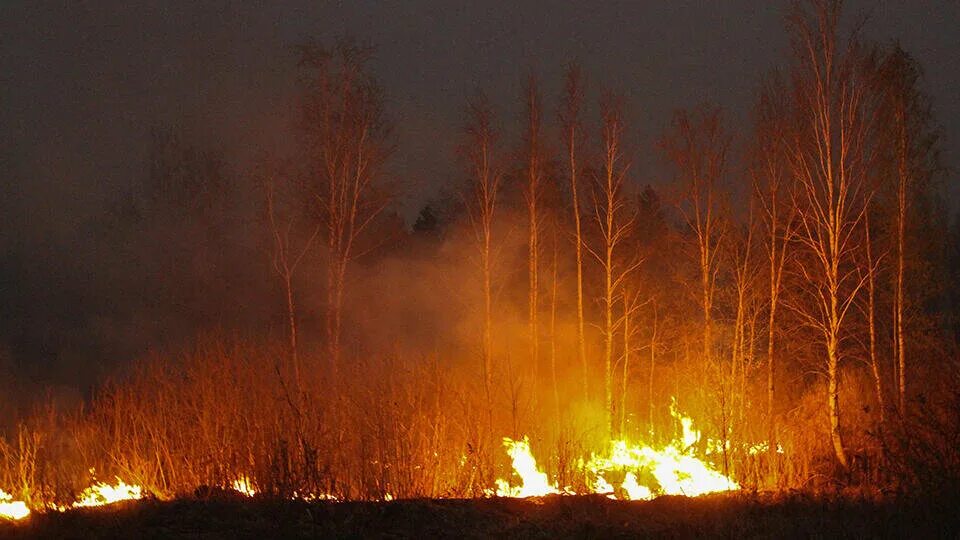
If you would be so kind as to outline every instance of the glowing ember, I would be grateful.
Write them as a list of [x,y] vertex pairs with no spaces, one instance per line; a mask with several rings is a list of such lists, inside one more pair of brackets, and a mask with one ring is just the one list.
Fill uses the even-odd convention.
[[292,498],[296,500],[313,501],[328,501],[339,502],[340,498],[336,496],[327,493],[315,494],[311,493],[303,495],[299,494],[298,492],[294,492]]
[[117,482],[115,486],[104,483],[98,483],[89,487],[82,493],[79,501],[73,504],[73,507],[90,507],[107,505],[126,500],[134,500],[142,498],[142,490],[140,486],[128,485],[118,478],[116,478]]
[[[646,445],[631,445],[625,440],[612,441],[607,455],[592,455],[588,462],[580,464],[580,468],[587,473],[590,492],[605,495],[611,498],[626,498],[632,500],[647,500],[659,495],[676,495],[697,496],[709,493],[739,489],[739,485],[713,468],[710,464],[697,458],[693,451],[701,436],[700,432],[693,429],[693,421],[671,408],[671,412],[682,426],[682,435],[660,450]],[[528,440],[518,441],[504,438],[504,444],[513,462],[513,469],[523,482],[521,486],[512,488],[506,480],[496,479],[496,495],[510,497],[526,497],[560,493],[556,485],[551,484],[546,474],[538,469],[530,450]]]
[[512,461],[514,471],[521,478],[522,484],[516,487],[511,487],[508,481],[496,479],[496,495],[503,497],[515,497],[520,498],[546,495],[559,493],[556,487],[551,485],[546,474],[538,470],[536,462],[531,453],[528,440],[525,436],[523,440],[517,441],[505,437],[503,442]]
[[251,497],[257,494],[257,490],[253,487],[251,482],[248,477],[242,475],[239,479],[235,480],[232,484],[232,488],[236,491],[244,495]]
[[14,520],[19,520],[28,516],[31,512],[23,501],[17,501],[13,500],[12,496],[0,489],[0,518],[4,518]]

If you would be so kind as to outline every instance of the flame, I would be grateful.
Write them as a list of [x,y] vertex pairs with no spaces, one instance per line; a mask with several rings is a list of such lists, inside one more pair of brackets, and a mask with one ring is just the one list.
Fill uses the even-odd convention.
[[31,512],[23,501],[15,501],[11,495],[0,489],[0,518],[4,518],[12,520],[19,520],[28,516]]
[[630,500],[648,500],[653,498],[653,493],[645,486],[639,484],[633,471],[626,473],[624,480],[621,486]]
[[516,487],[511,487],[508,481],[496,479],[496,495],[502,497],[510,497],[521,498],[560,493],[558,489],[549,482],[548,476],[537,468],[536,460],[532,455],[527,437],[522,439],[518,441],[508,438],[503,438],[503,443],[512,461],[514,471],[521,478],[522,484]]
[[[739,489],[739,485],[693,454],[702,434],[693,428],[693,420],[679,413],[673,404],[670,412],[680,423],[683,434],[665,447],[657,449],[647,445],[632,445],[624,440],[612,440],[608,453],[601,455],[593,455],[589,461],[580,463],[580,469],[587,473],[590,493],[606,494],[610,498],[626,498],[632,500],[647,500],[659,495],[676,495],[697,496],[709,493]],[[495,495],[506,497],[527,497],[561,493],[556,484],[551,484],[546,473],[538,469],[526,437],[519,442],[505,437],[504,444],[513,462],[513,469],[523,482],[520,486],[512,486],[505,480],[497,479]]]
[[249,478],[245,476],[242,476],[236,480],[232,484],[232,488],[236,491],[246,496],[251,497],[257,494],[257,490],[253,486]]
[[94,484],[82,492],[80,500],[72,505],[74,508],[81,507],[90,507],[107,505],[126,500],[134,500],[142,498],[142,488],[139,486],[126,484],[119,477],[115,477],[117,482],[114,486],[102,482]]

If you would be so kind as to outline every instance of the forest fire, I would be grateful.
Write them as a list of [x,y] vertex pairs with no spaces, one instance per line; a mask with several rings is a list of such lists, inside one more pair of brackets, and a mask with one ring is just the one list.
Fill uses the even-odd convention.
[[[671,408],[672,415],[681,423],[682,435],[660,449],[641,444],[633,445],[624,440],[612,440],[607,454],[591,456],[589,461],[579,463],[579,468],[588,474],[591,493],[604,494],[611,498],[624,498],[630,500],[648,500],[660,495],[674,495],[695,496],[722,491],[738,490],[740,486],[736,482],[717,471],[710,464],[693,455],[695,446],[700,440],[701,433],[693,429],[693,419],[679,414],[674,404]],[[506,437],[503,444],[511,458],[514,471],[521,480],[520,486],[511,486],[507,480],[497,479],[496,496],[521,498],[573,492],[570,488],[561,489],[550,483],[547,474],[538,468],[526,437],[518,441]]]
[[[267,509],[282,523],[338,538],[326,521],[343,519],[345,537],[390,536],[368,524],[417,508],[431,525],[459,507],[528,527],[508,535],[481,520],[457,536],[536,536],[523,512],[601,521],[581,536],[618,537],[609,517],[621,511],[637,537],[672,536],[645,529],[666,510],[704,508],[704,523],[731,507],[778,521],[766,505],[800,494],[814,505],[859,497],[893,507],[960,495],[960,185],[950,158],[960,109],[935,100],[921,62],[896,40],[861,31],[840,0],[797,0],[745,18],[727,15],[667,37],[718,57],[674,57],[658,32],[633,32],[636,21],[675,29],[682,10],[715,18],[729,3],[652,10],[644,1],[594,18],[570,11],[572,25],[619,23],[588,39],[567,24],[536,25],[534,11],[493,9],[496,35],[521,20],[523,48],[449,24],[465,10],[440,9],[441,25],[421,16],[422,4],[354,8],[357,19],[427,24],[440,41],[415,49],[426,56],[444,44],[491,43],[435,61],[392,56],[409,32],[372,32],[392,39],[385,59],[365,40],[311,38],[298,21],[342,20],[338,17],[263,17],[259,8],[204,9],[204,25],[162,7],[199,38],[237,24],[225,39],[165,42],[164,31],[143,42],[164,61],[142,62],[128,50],[105,66],[60,54],[75,49],[99,61],[117,36],[140,35],[146,21],[114,33],[100,15],[79,17],[91,27],[49,35],[111,42],[62,48],[42,34],[54,8],[15,17],[18,32],[41,32],[18,47],[46,51],[14,72],[13,89],[22,106],[0,111],[10,143],[0,149],[0,386],[0,522],[28,533],[46,523],[109,520],[197,508]],[[491,85],[469,93],[455,78],[392,88],[408,77],[435,77],[446,67],[475,70],[466,80]],[[692,67],[721,70],[705,89],[668,71]],[[247,36],[268,30],[303,43],[247,44]],[[526,70],[522,81],[504,55],[523,49]],[[755,64],[729,48],[763,42]],[[783,29],[762,28],[780,10]],[[744,39],[721,34],[746,29],[760,33]],[[561,42],[537,32],[563,27]],[[690,42],[723,37],[723,46]],[[277,58],[245,58],[269,49]],[[942,127],[944,109],[956,120]]]

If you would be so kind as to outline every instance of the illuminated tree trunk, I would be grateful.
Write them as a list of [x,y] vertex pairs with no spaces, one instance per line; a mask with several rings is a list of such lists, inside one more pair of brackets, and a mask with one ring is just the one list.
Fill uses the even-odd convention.
[[638,262],[622,267],[617,260],[619,244],[624,240],[636,216],[624,216],[627,212],[623,195],[623,187],[626,175],[626,167],[621,164],[623,159],[621,146],[623,129],[622,115],[618,98],[608,94],[602,103],[603,122],[602,126],[603,168],[598,194],[594,193],[595,218],[599,229],[602,244],[598,250],[587,247],[600,264],[603,274],[602,304],[603,308],[604,370],[604,397],[605,421],[608,434],[612,436],[615,430],[613,360],[615,334],[618,322],[614,316],[614,307],[625,277],[638,266]]
[[773,81],[763,88],[757,110],[758,119],[754,160],[751,170],[755,194],[762,210],[761,214],[765,229],[765,246],[767,267],[768,293],[766,365],[766,413],[768,425],[768,440],[770,452],[775,452],[777,445],[777,430],[774,408],[775,397],[776,347],[777,313],[781,302],[782,279],[789,249],[795,232],[796,214],[794,207],[781,199],[791,196],[789,192],[785,193],[784,176],[786,161],[784,138],[789,111],[785,98],[788,92],[779,81]]
[[561,114],[569,171],[573,213],[575,230],[574,235],[576,259],[577,340],[577,352],[582,371],[583,394],[585,399],[589,399],[589,370],[587,362],[583,298],[583,250],[584,244],[582,233],[577,157],[577,146],[580,140],[580,125],[579,114],[583,96],[579,69],[572,65],[566,73],[564,105]]
[[812,15],[796,8],[791,19],[797,65],[794,78],[798,124],[791,146],[792,171],[801,191],[798,211],[800,226],[798,239],[806,251],[808,264],[801,263],[798,268],[804,279],[808,303],[796,310],[813,327],[819,329],[825,349],[828,380],[827,402],[830,419],[830,436],[838,462],[845,468],[848,463],[840,430],[839,384],[840,348],[846,316],[869,275],[856,265],[852,238],[866,210],[867,196],[864,192],[868,165],[868,141],[871,134],[868,78],[860,50],[854,46],[839,50],[837,34],[841,3],[833,0],[814,0]]
[[[682,111],[675,115],[671,131],[662,144],[665,151],[686,191],[679,208],[694,238],[699,286],[699,299],[702,321],[702,360],[707,365],[713,366],[712,341],[712,312],[716,280],[719,269],[720,246],[724,235],[724,225],[719,215],[716,187],[723,177],[728,140],[721,123],[720,110],[713,108],[705,107],[692,114]],[[720,385],[724,384],[723,368],[719,365]]]
[[493,162],[493,146],[497,137],[492,124],[492,114],[486,98],[482,95],[469,103],[465,145],[463,149],[472,177],[472,195],[467,207],[469,216],[478,246],[481,270],[483,302],[484,306],[481,368],[487,412],[488,430],[492,428],[493,404],[492,396],[493,358],[492,320],[493,296],[492,272],[493,260],[493,238],[494,216],[502,177]]
[[550,307],[550,334],[551,338],[550,345],[550,360],[554,405],[557,418],[558,435],[560,433],[561,423],[561,413],[560,398],[556,365],[556,323],[558,276],[557,278],[558,262],[558,247],[556,235],[556,230],[554,227],[553,244],[552,277]]
[[629,306],[626,292],[624,292],[622,300],[623,304],[623,317],[622,321],[623,331],[623,361],[621,383],[621,390],[619,412],[619,428],[617,434],[618,438],[623,438],[625,428],[627,384],[630,356],[630,341]]
[[752,288],[753,270],[752,266],[753,236],[754,229],[753,208],[751,207],[749,214],[749,219],[746,225],[746,237],[737,242],[735,248],[735,259],[734,282],[736,297],[736,309],[732,369],[732,382],[740,381],[740,391],[736,398],[738,420],[742,420],[747,396],[743,393],[746,365],[748,302],[747,296]]
[[649,365],[648,388],[648,433],[651,437],[654,433],[654,415],[655,411],[654,398],[654,389],[655,369],[658,323],[658,315],[656,302],[654,299],[653,308],[654,314],[649,347]]
[[897,363],[898,407],[901,417],[906,417],[906,412],[905,337],[903,326],[904,300],[904,245],[907,199],[907,187],[909,175],[908,162],[909,157],[907,135],[906,121],[905,117],[906,113],[902,100],[897,100],[895,113],[897,140],[897,220],[896,226],[897,262],[895,301],[895,340]]
[[315,226],[311,234],[296,251],[291,253],[293,240],[291,236],[294,232],[295,218],[291,216],[285,226],[281,226],[277,213],[276,194],[276,187],[271,179],[265,185],[267,214],[274,246],[272,260],[274,269],[283,282],[287,318],[290,360],[293,372],[295,396],[291,396],[279,364],[275,364],[275,370],[282,386],[288,403],[297,419],[298,427],[298,437],[302,437],[302,420],[304,392],[298,348],[298,335],[293,281],[296,270],[303,259],[310,250],[313,243],[320,231],[320,225]]
[[528,168],[527,172],[528,180],[525,195],[528,213],[528,247],[529,295],[528,300],[529,322],[530,358],[534,375],[534,385],[538,384],[539,356],[539,333],[538,322],[539,300],[539,280],[540,220],[539,209],[540,187],[542,171],[541,166],[542,158],[540,144],[541,118],[541,100],[536,80],[531,76],[526,89]]
[[867,255],[868,287],[868,318],[870,363],[873,377],[881,427],[885,424],[885,406],[882,388],[882,381],[877,354],[877,347],[875,313],[875,294],[876,268],[872,256],[871,233],[869,221],[869,216],[865,214],[864,218],[866,257]]

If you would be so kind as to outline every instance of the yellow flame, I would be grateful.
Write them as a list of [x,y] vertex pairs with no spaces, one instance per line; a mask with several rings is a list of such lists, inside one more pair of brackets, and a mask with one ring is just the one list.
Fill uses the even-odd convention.
[[28,516],[31,512],[23,501],[15,501],[12,496],[0,489],[0,518],[4,518],[14,520],[19,520]]
[[[657,449],[647,445],[632,445],[624,440],[613,440],[606,455],[592,455],[588,462],[579,465],[588,475],[589,489],[591,493],[604,494],[611,498],[623,497],[632,500],[647,500],[659,495],[676,495],[697,496],[709,493],[739,489],[739,485],[693,454],[702,434],[693,428],[693,420],[679,413],[673,403],[670,412],[680,422],[682,434],[665,447]],[[561,492],[537,466],[526,437],[519,442],[505,437],[504,444],[513,462],[513,469],[523,482],[520,486],[511,486],[506,480],[496,479],[496,495],[508,497],[526,497],[547,495]]]
[[626,473],[623,483],[621,485],[622,489],[626,492],[627,496],[630,500],[648,500],[653,498],[653,493],[645,486],[639,484],[633,471]]
[[101,482],[93,485],[84,490],[79,501],[73,504],[73,507],[90,507],[107,505],[126,500],[134,500],[142,498],[142,488],[139,486],[126,484],[118,477],[116,477],[117,484],[111,485]]
[[236,491],[246,496],[251,497],[257,494],[257,490],[253,487],[251,482],[249,478],[245,476],[242,476],[236,480],[232,484],[232,488]]
[[527,437],[518,441],[508,438],[503,438],[503,443],[512,461],[514,471],[521,478],[522,484],[518,486],[510,486],[509,482],[501,479],[496,479],[496,495],[503,497],[514,497],[519,498],[539,496],[559,493],[558,489],[550,483],[546,474],[537,468],[536,460],[532,455]]

